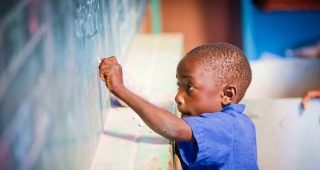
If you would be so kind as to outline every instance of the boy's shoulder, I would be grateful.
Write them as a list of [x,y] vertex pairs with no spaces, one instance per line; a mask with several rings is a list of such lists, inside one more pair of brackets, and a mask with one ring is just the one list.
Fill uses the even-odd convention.
[[244,115],[245,105],[243,104],[234,104],[226,106],[222,109],[222,110],[218,112],[208,113],[204,113],[199,116],[202,117],[214,117],[212,118],[218,117],[216,118],[230,117],[232,118],[237,117],[246,119],[250,119],[251,120],[245,113]]

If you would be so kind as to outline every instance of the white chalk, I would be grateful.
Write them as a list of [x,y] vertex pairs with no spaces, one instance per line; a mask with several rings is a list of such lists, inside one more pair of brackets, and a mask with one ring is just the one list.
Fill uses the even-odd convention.
[[101,61],[99,57],[98,59],[98,63],[101,63]]
[[139,122],[139,127],[141,127],[145,125],[144,121],[143,123],[142,121],[140,124]]

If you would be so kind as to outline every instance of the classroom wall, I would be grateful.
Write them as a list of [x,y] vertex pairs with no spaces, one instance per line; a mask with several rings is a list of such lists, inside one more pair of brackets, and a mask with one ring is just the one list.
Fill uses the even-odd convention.
[[261,58],[261,54],[265,52],[270,52],[285,58],[285,49],[294,49],[303,46],[309,45],[320,40],[320,10],[282,10],[268,11],[266,12],[256,7],[251,0],[242,0],[241,4],[242,8],[243,48],[247,56],[251,60],[256,60]]
[[139,25],[145,9],[146,0],[111,0],[107,1],[101,0],[3,0],[0,6],[0,120],[0,169],[89,169],[92,160],[98,143],[100,134],[110,107],[109,94],[98,76],[98,58],[116,55],[119,59],[123,58]]
[[[245,53],[250,60],[258,60],[264,52],[270,52],[285,58],[285,49],[292,49],[307,45],[314,43],[320,39],[320,10],[277,10],[265,12],[255,6],[251,0],[232,1],[228,0],[224,1],[220,0],[204,0],[200,1],[190,0],[161,0],[160,3],[160,14],[161,28],[162,32],[181,32],[185,35],[184,54],[193,48],[202,44],[222,41],[234,44],[243,49]],[[150,31],[151,28],[145,30]]]
[[182,32],[185,38],[184,45],[184,54],[196,47],[203,44],[217,42],[225,42],[232,43],[242,49],[241,12],[241,5],[240,1],[226,0],[203,0],[199,1],[195,0],[162,0],[160,1],[162,28],[162,32]]

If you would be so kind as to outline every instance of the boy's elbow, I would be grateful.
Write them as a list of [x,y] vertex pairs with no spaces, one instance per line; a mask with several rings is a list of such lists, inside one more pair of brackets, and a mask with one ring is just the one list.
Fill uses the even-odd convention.
[[163,135],[162,136],[171,141],[192,141],[192,133],[190,129],[190,133],[184,129],[177,127],[174,128],[163,128],[163,133],[162,133]]
[[164,134],[165,134],[164,137],[169,140],[172,141],[181,141],[181,136],[180,138],[179,133],[176,133],[176,132],[172,130],[168,132],[167,130]]

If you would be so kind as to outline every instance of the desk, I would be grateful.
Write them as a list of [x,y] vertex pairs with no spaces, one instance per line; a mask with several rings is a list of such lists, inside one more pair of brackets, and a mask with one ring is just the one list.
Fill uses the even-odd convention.
[[[139,126],[141,120],[137,117],[135,112],[131,108],[125,107],[113,107],[108,114],[103,132],[102,132],[97,150],[94,160],[91,166],[91,170],[104,169],[127,169],[131,170],[136,169],[144,169],[148,170],[155,169],[173,169],[173,154],[171,142],[157,134],[145,125]],[[146,98],[153,103],[174,112],[174,98],[177,89],[176,84],[176,67],[182,56],[183,38],[182,34],[178,33],[171,33],[169,34],[159,34],[155,35],[145,34],[138,34],[134,39],[132,47],[127,56],[119,61],[124,71],[124,74],[130,74],[123,77],[131,77],[139,84],[138,87],[146,93]],[[123,81],[126,85],[126,80]]]
[[320,99],[315,99],[309,102],[308,109],[304,112],[301,108],[301,98],[283,98],[281,99],[249,100],[243,101],[247,106],[245,113],[252,118],[256,126],[258,157],[258,161],[260,169],[265,170],[293,170],[306,169],[311,170],[320,168]]

